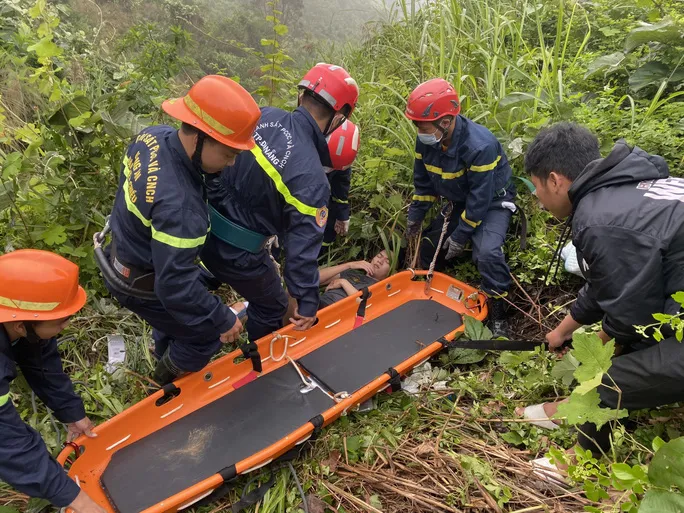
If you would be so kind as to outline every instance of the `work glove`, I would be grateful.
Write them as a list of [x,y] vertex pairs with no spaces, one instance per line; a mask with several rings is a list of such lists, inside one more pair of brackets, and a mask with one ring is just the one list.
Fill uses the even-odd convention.
[[336,220],[334,228],[337,235],[343,236],[347,234],[349,229],[350,221],[348,220]]
[[404,235],[407,240],[411,240],[415,238],[420,235],[421,230],[422,226],[422,222],[416,221],[408,221]]
[[443,245],[442,249],[446,249],[447,251],[445,258],[449,260],[462,255],[465,249],[465,245],[454,241],[450,236]]

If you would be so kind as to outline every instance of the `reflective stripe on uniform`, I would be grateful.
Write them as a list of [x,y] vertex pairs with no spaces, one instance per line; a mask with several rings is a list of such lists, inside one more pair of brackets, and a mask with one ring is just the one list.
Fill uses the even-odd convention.
[[129,180],[131,174],[128,157],[125,157],[123,162],[124,166],[124,174],[126,179],[123,185],[124,191],[124,195],[127,209],[139,219],[143,225],[151,229],[151,237],[158,241],[173,247],[184,249],[194,248],[203,245],[206,240],[206,235],[195,238],[185,238],[177,237],[155,229],[150,220],[146,219],[137,207],[130,197],[129,186],[133,187]]
[[457,178],[464,175],[465,170],[461,170],[456,172],[445,172],[440,168],[436,166],[425,164],[425,168],[430,172],[440,175],[444,179],[452,179]]
[[50,311],[55,309],[61,303],[57,302],[51,302],[47,303],[43,302],[34,302],[8,298],[0,296],[0,306],[19,309],[20,310],[43,311]]
[[485,165],[477,166],[474,165],[470,167],[470,171],[477,172],[484,172],[489,171],[495,168],[498,164],[502,156],[498,156],[495,161],[490,164]]
[[413,201],[430,202],[434,202],[438,199],[434,196],[428,195],[413,195],[412,198]]
[[9,400],[9,393],[8,392],[7,394],[0,396],[0,407],[4,406]]
[[464,210],[461,215],[461,218],[470,226],[474,228],[475,228],[480,225],[482,221],[475,222],[470,220],[466,218],[465,211],[466,210]]
[[257,162],[264,171],[270,177],[279,193],[281,194],[287,203],[288,203],[298,210],[302,214],[316,217],[317,213],[317,208],[305,204],[293,196],[283,181],[282,177],[274,167],[268,160],[258,146],[256,146],[250,150],[254,156]]
[[350,202],[347,200],[342,200],[338,198],[334,197],[332,197],[332,200],[337,203],[343,204],[347,204]]

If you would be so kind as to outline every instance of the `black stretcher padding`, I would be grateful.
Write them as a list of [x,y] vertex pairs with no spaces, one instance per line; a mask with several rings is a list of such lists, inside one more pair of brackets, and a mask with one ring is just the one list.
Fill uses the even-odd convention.
[[[226,477],[231,474],[230,466],[262,450],[291,433],[334,405],[334,401],[317,388],[305,395],[300,392],[303,383],[293,367],[288,365],[263,376],[134,443],[114,453],[112,459],[101,478],[101,483],[113,505],[121,513],[137,513],[166,499],[219,472]],[[167,408],[159,410],[161,415],[175,403],[169,403]],[[184,401],[182,395],[176,400],[179,404]],[[131,424],[131,431],[137,427]]]
[[345,334],[298,360],[306,370],[332,391],[336,393],[344,391],[351,394],[380,376],[386,373],[389,367],[395,367],[434,342],[462,325],[462,318],[459,313],[435,301],[429,300],[412,300]]

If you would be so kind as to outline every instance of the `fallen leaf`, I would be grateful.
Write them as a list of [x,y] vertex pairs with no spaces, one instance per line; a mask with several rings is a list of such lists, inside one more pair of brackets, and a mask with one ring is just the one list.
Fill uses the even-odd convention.
[[307,506],[310,513],[326,513],[329,509],[332,510],[331,506],[321,499],[315,495],[311,494],[307,494],[306,497]]
[[334,450],[330,452],[329,457],[321,462],[322,465],[328,467],[330,470],[330,472],[334,472],[337,468],[341,459],[341,454],[339,450]]

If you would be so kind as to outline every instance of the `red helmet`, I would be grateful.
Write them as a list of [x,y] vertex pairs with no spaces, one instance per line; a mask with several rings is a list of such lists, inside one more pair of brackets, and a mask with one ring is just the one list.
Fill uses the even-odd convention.
[[357,126],[350,121],[345,120],[343,124],[338,128],[327,138],[329,151],[333,169],[338,170],[345,169],[351,165],[357,156],[359,140],[359,131]]
[[445,80],[440,78],[436,78],[427,81],[417,86],[409,96],[407,103],[405,114],[408,119],[415,121],[434,121],[448,115],[455,116],[459,114],[460,110],[460,104],[458,94],[451,84]]
[[309,70],[298,84],[298,88],[305,89],[314,93],[336,112],[341,111],[345,106],[349,106],[348,117],[353,111],[359,98],[359,89],[356,82],[345,69],[339,66],[323,63],[319,63]]

